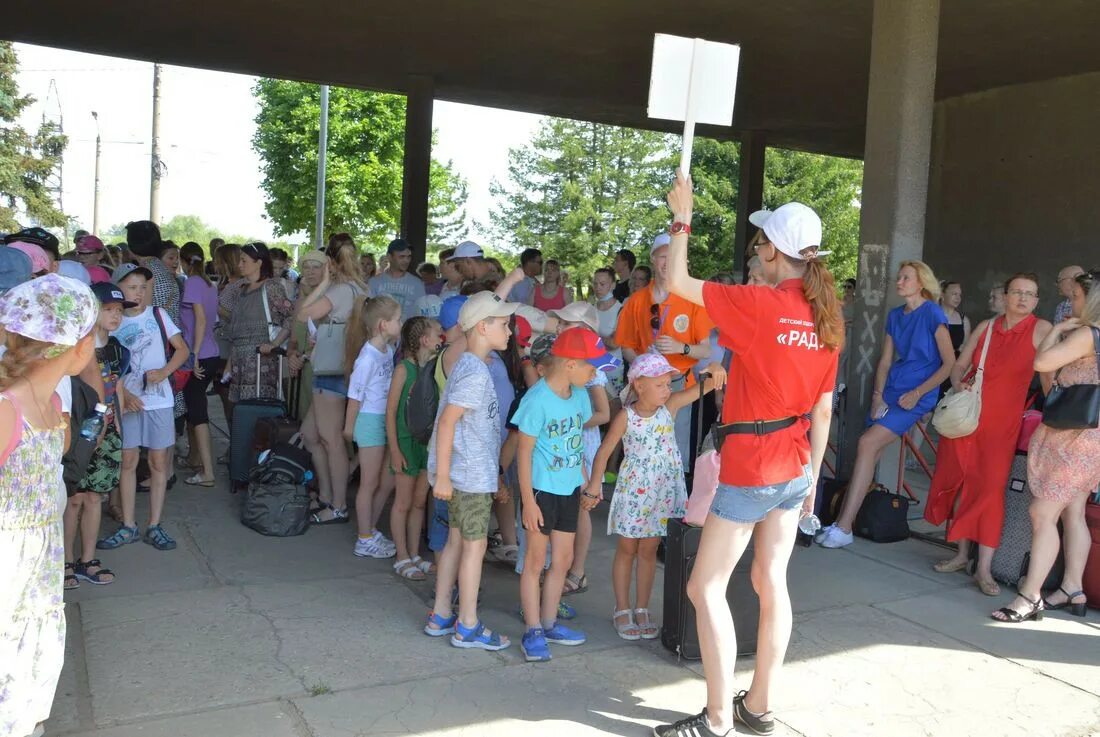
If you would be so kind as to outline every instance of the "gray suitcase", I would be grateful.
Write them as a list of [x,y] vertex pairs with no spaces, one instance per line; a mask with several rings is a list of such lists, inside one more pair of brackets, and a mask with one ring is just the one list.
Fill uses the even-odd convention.
[[1020,578],[1024,558],[1030,551],[1032,538],[1029,507],[1032,496],[1027,477],[1027,455],[1018,453],[1014,458],[1005,494],[1005,512],[1000,544],[994,554],[991,569],[994,579],[1014,586]]

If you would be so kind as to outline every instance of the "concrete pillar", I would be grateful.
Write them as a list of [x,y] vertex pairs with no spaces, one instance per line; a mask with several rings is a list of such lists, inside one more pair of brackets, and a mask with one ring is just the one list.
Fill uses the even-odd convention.
[[764,133],[755,131],[749,131],[742,135],[740,145],[739,180],[734,249],[734,272],[741,270],[743,278],[747,278],[748,269],[747,264],[752,255],[746,252],[748,241],[755,229],[748,221],[749,214],[762,208],[763,196],[766,143]]
[[413,268],[424,260],[426,250],[432,135],[432,122],[434,95],[434,86],[431,77],[410,77],[407,92],[401,224],[401,235],[409,242],[413,252]]
[[[844,466],[849,473],[855,458],[857,441],[863,430],[874,387],[874,374],[882,346],[887,312],[899,303],[892,285],[901,261],[921,258],[923,252],[939,24],[940,0],[874,0],[864,159],[857,300],[849,361],[845,437]],[[886,449],[884,460],[891,458],[896,469],[897,450]],[[896,470],[890,487],[896,486]]]

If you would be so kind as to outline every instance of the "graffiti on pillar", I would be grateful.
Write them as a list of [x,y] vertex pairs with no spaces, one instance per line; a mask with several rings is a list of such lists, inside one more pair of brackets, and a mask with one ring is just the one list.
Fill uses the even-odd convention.
[[856,371],[860,393],[860,405],[866,407],[869,400],[868,395],[872,387],[876,364],[875,359],[877,351],[880,322],[883,313],[881,308],[886,299],[889,250],[887,245],[865,244],[860,249],[859,284],[859,296],[862,307],[862,314],[859,322],[861,329],[856,342],[857,362]]

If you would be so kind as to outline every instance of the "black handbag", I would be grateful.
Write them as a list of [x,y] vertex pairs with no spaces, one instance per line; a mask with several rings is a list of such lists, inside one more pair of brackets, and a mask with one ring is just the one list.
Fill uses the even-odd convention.
[[912,500],[899,494],[895,494],[880,484],[876,484],[868,493],[861,506],[852,528],[855,534],[878,543],[885,543],[901,541],[909,538],[908,510]]
[[[1057,383],[1060,368],[1051,389],[1047,396],[1043,412],[1043,424],[1058,430],[1093,429],[1100,427],[1100,384],[1082,384],[1063,387]],[[1100,373],[1100,329],[1091,327],[1098,370]]]

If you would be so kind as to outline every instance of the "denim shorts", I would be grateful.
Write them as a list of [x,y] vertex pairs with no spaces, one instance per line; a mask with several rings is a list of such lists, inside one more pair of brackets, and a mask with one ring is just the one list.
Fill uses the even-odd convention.
[[357,446],[362,448],[386,446],[385,415],[361,412],[357,415],[353,430],[353,438]]
[[346,379],[341,375],[326,375],[316,376],[313,377],[313,392],[318,393],[327,392],[342,397],[347,397],[348,385]]
[[740,523],[756,523],[761,521],[772,511],[777,509],[790,510],[799,508],[810,492],[812,479],[810,465],[805,465],[801,475],[789,481],[771,485],[750,487],[719,484],[710,509],[711,513],[725,520]]

